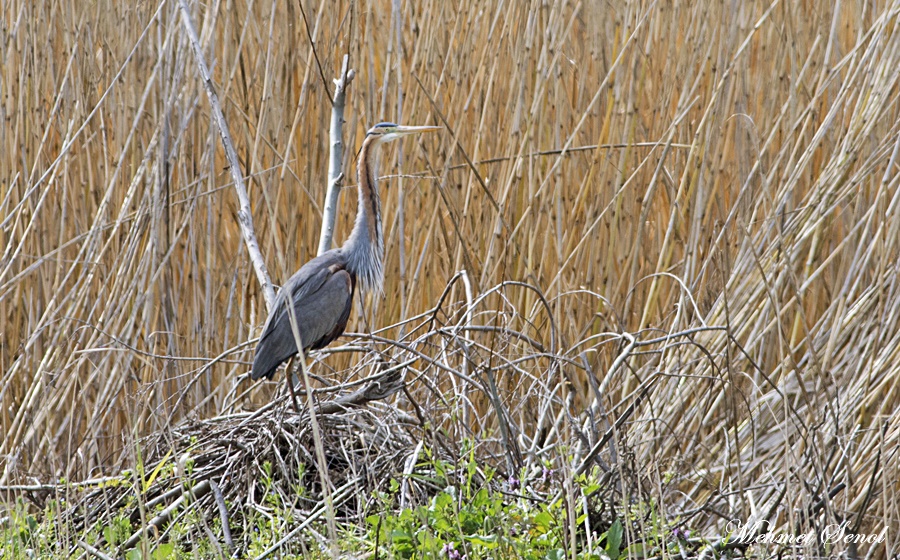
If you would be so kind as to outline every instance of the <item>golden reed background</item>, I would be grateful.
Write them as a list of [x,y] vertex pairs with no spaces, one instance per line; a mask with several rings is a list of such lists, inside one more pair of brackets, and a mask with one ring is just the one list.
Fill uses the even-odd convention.
[[[576,413],[593,401],[587,370],[597,373],[614,416],[649,376],[658,377],[629,425],[634,465],[689,506],[731,491],[737,508],[749,513],[788,491],[783,522],[842,482],[848,485],[828,504],[848,517],[865,512],[864,527],[898,527],[898,374],[900,331],[898,178],[900,43],[897,2],[684,2],[304,1],[240,0],[193,5],[194,16],[248,183],[259,240],[276,284],[316,252],[327,169],[329,97],[343,53],[358,73],[349,90],[345,130],[347,186],[355,184],[355,153],[367,127],[384,119],[410,124],[450,124],[442,133],[391,146],[381,160],[387,256],[385,296],[354,315],[350,329],[366,333],[432,308],[457,270],[466,269],[476,296],[505,280],[529,282],[544,292],[560,332],[555,342],[535,291],[510,289],[484,303],[497,314],[516,309],[530,336],[564,356]],[[207,361],[256,337],[266,309],[236,224],[236,198],[175,2],[4,2],[0,32],[0,410],[2,483],[32,476],[80,478],[122,466],[132,441],[188,414],[203,417],[219,413],[252,354],[245,344],[206,370]],[[629,331],[645,341],[696,328],[696,333],[632,348],[625,362],[608,371],[627,345],[615,333]],[[536,366],[528,373],[557,413],[564,392]],[[342,196],[338,240],[349,231],[356,199],[349,190]],[[515,408],[523,392],[509,373],[502,383],[523,424],[535,413]],[[358,358],[338,352],[315,368],[341,372]],[[259,406],[272,391],[265,386],[240,399]],[[458,306],[464,297],[458,282],[447,300]]]

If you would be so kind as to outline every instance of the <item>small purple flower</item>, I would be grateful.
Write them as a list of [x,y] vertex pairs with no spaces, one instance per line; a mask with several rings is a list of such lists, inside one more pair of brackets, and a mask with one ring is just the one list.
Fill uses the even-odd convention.
[[508,483],[510,490],[515,490],[519,489],[520,485],[520,480],[513,475],[510,475],[508,479]]
[[554,474],[554,469],[551,469],[546,466],[543,466],[542,471],[542,482],[548,483]]
[[461,553],[455,549],[455,544],[451,542],[444,545],[441,552],[447,556],[448,560],[465,560],[467,556],[459,554]]
[[685,540],[689,537],[687,533],[683,528],[677,527],[672,530],[672,534],[675,539],[681,540]]

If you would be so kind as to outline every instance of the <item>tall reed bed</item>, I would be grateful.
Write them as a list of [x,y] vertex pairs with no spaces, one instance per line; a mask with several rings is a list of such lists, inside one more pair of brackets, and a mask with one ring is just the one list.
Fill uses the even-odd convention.
[[[350,330],[408,341],[420,315],[443,305],[433,328],[461,325],[474,357],[451,356],[432,346],[398,406],[417,398],[430,414],[447,408],[447,430],[493,440],[507,427],[524,451],[565,444],[583,459],[602,431],[631,406],[619,440],[667,508],[748,518],[770,509],[785,528],[803,522],[801,512],[824,510],[870,529],[900,528],[898,485],[900,298],[898,291],[900,34],[897,3],[737,2],[386,2],[239,0],[196,4],[193,15],[247,182],[262,253],[277,284],[316,252],[327,173],[331,83],[345,53],[358,74],[347,94],[344,171],[347,189],[355,184],[355,152],[368,125],[382,120],[446,126],[444,132],[389,148],[381,164],[388,261],[385,296],[357,304]],[[241,239],[231,179],[175,2],[7,2],[2,9],[0,76],[0,422],[0,485],[40,478],[84,478],[134,463],[135,438],[163,430],[182,419],[264,404],[274,389],[241,381],[267,308]],[[359,375],[359,352],[324,352],[313,373],[342,382]],[[495,395],[433,365],[442,359],[494,374]],[[356,200],[344,189],[337,239],[349,232]]]

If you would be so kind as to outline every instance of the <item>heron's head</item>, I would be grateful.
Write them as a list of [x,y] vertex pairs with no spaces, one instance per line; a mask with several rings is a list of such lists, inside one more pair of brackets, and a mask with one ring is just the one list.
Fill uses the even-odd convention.
[[436,131],[441,129],[441,127],[435,126],[404,126],[388,122],[383,122],[373,126],[366,134],[367,137],[376,137],[379,143],[386,143],[407,135],[417,134],[423,132]]

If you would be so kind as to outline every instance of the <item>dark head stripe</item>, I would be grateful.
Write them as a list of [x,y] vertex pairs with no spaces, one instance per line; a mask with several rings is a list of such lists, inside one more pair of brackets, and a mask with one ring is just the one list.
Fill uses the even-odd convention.
[[394,123],[390,122],[382,122],[375,125],[371,128],[367,134],[368,134],[372,133],[375,129],[390,128],[396,128],[398,125]]

